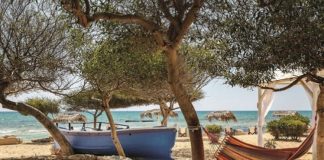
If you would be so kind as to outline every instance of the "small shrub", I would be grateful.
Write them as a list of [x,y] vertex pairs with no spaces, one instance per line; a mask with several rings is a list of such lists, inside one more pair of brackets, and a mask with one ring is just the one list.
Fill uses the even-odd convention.
[[269,131],[271,135],[273,135],[275,139],[278,139],[282,137],[287,139],[290,138],[293,140],[297,140],[307,131],[307,127],[309,123],[309,119],[299,114],[295,114],[297,115],[291,115],[283,117],[278,120],[275,120],[268,122],[267,126],[267,130]]
[[266,140],[266,143],[264,145],[265,148],[274,149],[275,149],[277,144],[276,143],[274,139],[270,139]]
[[280,134],[279,127],[279,122],[278,120],[274,120],[267,123],[267,129],[270,133],[271,135],[275,137],[275,139],[279,139]]
[[298,140],[300,136],[302,136],[307,130],[307,125],[305,125],[305,123],[299,120],[288,120],[290,121],[286,121],[287,129],[288,130],[283,131],[285,137],[287,138],[291,137],[291,139],[296,140]]
[[222,127],[219,125],[214,125],[216,124],[212,125],[206,125],[206,130],[207,128],[208,132],[216,134],[218,134],[222,131]]
[[302,114],[296,113],[295,115],[291,115],[285,116],[281,118],[280,119],[280,120],[285,121],[294,120],[298,120],[306,124],[307,125],[309,125],[310,121],[307,117],[300,115]]

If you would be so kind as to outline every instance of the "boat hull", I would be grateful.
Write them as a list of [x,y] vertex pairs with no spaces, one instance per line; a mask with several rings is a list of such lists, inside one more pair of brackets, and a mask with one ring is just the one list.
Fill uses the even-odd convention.
[[[158,128],[127,129],[117,130],[118,136],[121,144],[124,150],[127,157],[138,157],[152,159],[171,159],[171,150],[175,143],[176,133],[176,128],[171,128],[162,127]],[[111,137],[111,131],[78,131],[60,130],[63,134],[71,144],[75,153],[85,154],[108,155],[116,155],[117,153]],[[56,146],[57,149],[57,143]]]

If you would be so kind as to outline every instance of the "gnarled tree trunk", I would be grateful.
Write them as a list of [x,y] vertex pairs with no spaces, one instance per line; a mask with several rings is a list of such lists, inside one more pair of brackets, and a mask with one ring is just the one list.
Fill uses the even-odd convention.
[[182,63],[179,59],[177,52],[177,50],[173,48],[171,48],[166,51],[168,66],[168,80],[172,90],[175,95],[175,96],[186,121],[189,129],[189,133],[191,145],[192,157],[193,160],[203,160],[204,158],[204,148],[202,138],[202,133],[199,120],[196,112],[191,102],[190,97],[181,81],[180,72]]
[[109,102],[111,98],[111,96],[104,96],[103,99],[103,104],[104,110],[106,114],[109,121],[111,132],[111,137],[117,151],[119,156],[126,157],[125,153],[121,144],[118,137],[115,124],[113,119],[112,114],[110,110]]
[[316,141],[317,145],[317,159],[320,160],[324,160],[324,84],[320,84],[320,93],[318,97],[317,104],[318,123],[317,126],[317,137]]
[[93,128],[96,129],[97,124],[96,126],[97,120],[97,114],[98,110],[95,110],[95,113],[93,115],[93,121],[94,125],[93,123]]
[[55,124],[51,122],[49,118],[46,116],[40,111],[33,107],[23,103],[16,103],[8,100],[3,96],[1,96],[0,101],[0,102],[3,106],[5,108],[9,109],[14,110],[27,115],[31,115],[37,119],[47,130],[50,134],[56,141],[60,146],[61,150],[60,151],[62,155],[70,155],[74,153],[70,144],[64,136],[58,129],[55,125]]

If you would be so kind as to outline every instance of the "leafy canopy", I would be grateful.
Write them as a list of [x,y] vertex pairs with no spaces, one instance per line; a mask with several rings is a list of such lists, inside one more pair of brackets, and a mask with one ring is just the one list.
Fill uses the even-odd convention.
[[[271,80],[275,78],[278,71],[285,73],[298,72],[302,74],[307,73],[324,68],[324,52],[323,48],[324,30],[324,20],[323,1],[319,0],[298,0],[276,1],[268,1],[246,0],[242,1],[234,0],[229,2],[227,7],[218,11],[222,14],[218,15],[217,31],[215,35],[220,38],[220,43],[225,45],[226,52],[222,52],[221,60],[225,62],[222,73],[228,80],[229,84],[239,84],[243,86],[255,86]],[[212,71],[215,75],[217,73]]]
[[67,75],[73,74],[73,67],[74,61],[67,53],[67,46],[69,43],[67,37],[69,36],[63,14],[58,14],[54,4],[46,1],[41,1],[37,2],[33,1],[1,1],[0,4],[0,84],[9,84],[3,92],[7,95],[11,94],[15,94],[35,89],[67,89],[69,86]]
[[[102,101],[101,102],[102,97],[97,91],[91,90],[87,90],[80,92],[76,93],[72,92],[69,96],[64,97],[63,100],[67,105],[64,109],[71,111],[78,111],[99,110],[103,110],[103,106]],[[112,97],[109,103],[111,108],[119,108],[128,107],[134,105],[139,105],[148,104],[149,102],[145,100],[136,97],[115,92],[112,96]]]
[[27,104],[36,108],[46,115],[47,117],[48,115],[49,114],[55,114],[59,113],[60,109],[59,106],[59,102],[57,101],[46,98],[30,98],[32,99],[27,99],[26,102]]

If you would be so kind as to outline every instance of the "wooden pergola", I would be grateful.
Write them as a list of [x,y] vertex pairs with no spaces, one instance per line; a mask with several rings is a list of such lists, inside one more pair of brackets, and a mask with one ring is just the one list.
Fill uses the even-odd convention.
[[[258,90],[258,100],[257,104],[258,112],[258,144],[259,146],[263,146],[263,128],[265,120],[265,118],[267,115],[272,105],[274,99],[273,90],[269,89],[263,89],[259,87]],[[312,112],[312,114],[311,125],[314,126],[317,107],[317,102],[318,96],[320,92],[319,84],[314,82],[308,81],[305,78],[300,81],[297,85],[301,85],[304,89],[308,96]],[[262,86],[264,86],[274,88],[279,85],[287,85],[293,82],[299,76],[293,75],[285,75],[280,78],[276,79],[267,84],[262,84]],[[315,156],[316,158],[316,142],[315,140],[312,147],[313,151],[313,157]],[[324,76],[324,70],[321,70],[316,74],[320,76]],[[315,134],[314,138],[316,139],[317,135]]]

